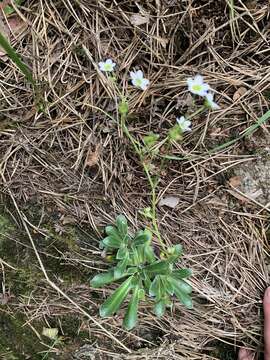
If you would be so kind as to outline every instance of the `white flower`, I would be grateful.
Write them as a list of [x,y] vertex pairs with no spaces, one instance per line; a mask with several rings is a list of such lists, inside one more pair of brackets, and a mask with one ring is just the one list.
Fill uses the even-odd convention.
[[143,74],[144,73],[140,70],[132,72],[131,70],[130,75],[132,84],[137,87],[143,90],[145,90],[149,84],[150,83],[148,79],[144,78]]
[[182,132],[191,131],[191,126],[192,124],[190,120],[188,120],[183,116],[179,117],[181,118],[176,118],[178,124]]
[[202,96],[206,96],[208,91],[210,88],[210,86],[206,83],[204,83],[203,78],[201,75],[197,75],[193,78],[188,78],[187,82],[188,88],[189,91],[194,94]]
[[116,63],[113,62],[112,59],[108,59],[104,62],[100,62],[98,63],[99,67],[100,70],[106,72],[111,72],[113,71],[115,66],[116,66]]
[[220,106],[216,103],[214,101],[214,94],[212,93],[208,93],[205,97],[206,101],[205,99],[205,105],[211,109],[214,110],[220,109]]

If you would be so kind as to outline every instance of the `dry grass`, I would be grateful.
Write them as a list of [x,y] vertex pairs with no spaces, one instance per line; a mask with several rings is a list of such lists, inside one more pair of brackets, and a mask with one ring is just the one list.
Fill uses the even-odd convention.
[[[157,211],[161,232],[167,244],[181,242],[185,249],[184,264],[195,271],[191,281],[194,287],[194,310],[188,311],[176,303],[171,313],[162,319],[155,318],[146,306],[141,308],[139,327],[130,334],[121,329],[121,315],[111,319],[100,320],[97,311],[101,296],[111,290],[97,292],[82,283],[63,290],[67,297],[45,282],[26,300],[21,298],[13,299],[9,306],[20,306],[27,316],[30,324],[36,318],[48,319],[66,314],[81,314],[82,323],[89,331],[90,339],[95,339],[96,358],[119,358],[118,354],[126,351],[110,337],[104,338],[104,333],[93,319],[134,353],[122,357],[126,359],[157,358],[156,352],[135,353],[139,348],[159,346],[160,359],[211,359],[205,353],[216,339],[238,346],[244,344],[255,350],[261,346],[261,296],[269,281],[267,258],[269,247],[267,237],[269,208],[250,202],[242,202],[232,196],[231,187],[227,181],[241,162],[253,163],[269,145],[269,127],[265,124],[249,139],[245,139],[219,152],[208,153],[211,149],[237,136],[268,109],[270,71],[269,60],[269,5],[267,1],[234,1],[234,11],[230,12],[227,2],[190,0],[181,2],[172,0],[140,1],[25,1],[17,14],[27,22],[27,27],[12,43],[32,68],[34,76],[40,83],[39,103],[43,101],[44,112],[38,110],[31,89],[11,61],[0,65],[0,138],[2,193],[12,198],[21,210],[28,201],[34,203],[42,210],[39,218],[26,220],[20,211],[22,223],[42,236],[46,233],[43,220],[52,209],[57,214],[55,226],[65,227],[59,217],[70,217],[81,226],[90,225],[99,236],[101,227],[110,222],[120,213],[125,213],[134,229],[146,225],[137,210],[149,206],[149,188],[137,158],[118,127],[101,109],[116,117],[115,94],[105,77],[97,72],[95,65],[100,59],[112,57],[118,65],[118,74],[123,92],[128,95],[130,106],[129,130],[139,138],[151,129],[164,135],[177,116],[186,111],[189,103],[185,82],[187,77],[200,72],[217,91],[217,101],[223,107],[220,111],[197,117],[194,121],[194,129],[180,145],[175,144],[173,152],[180,160],[170,161],[158,188],[159,196],[171,194],[180,196],[180,203],[175,210],[161,208]],[[97,242],[85,249],[84,244],[72,254],[64,253],[57,255],[58,260],[76,266],[80,265],[90,272],[107,266],[100,257]],[[128,72],[136,66],[142,68],[151,82],[150,88],[144,93],[135,90],[128,84]],[[133,26],[129,18],[136,13],[149,17],[149,23],[138,26]],[[61,283],[44,264],[54,284],[61,288]],[[94,152],[97,164],[90,167],[85,165]],[[87,319],[81,312],[90,309],[91,319]],[[84,45],[89,51],[88,57],[83,49]],[[246,88],[242,94],[238,92],[241,87]],[[9,270],[4,262],[3,269]]]

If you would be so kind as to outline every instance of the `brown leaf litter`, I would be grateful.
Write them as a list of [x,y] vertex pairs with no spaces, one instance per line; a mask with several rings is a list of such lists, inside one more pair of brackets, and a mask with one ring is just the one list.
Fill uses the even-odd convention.
[[[198,360],[217,358],[211,355],[217,341],[225,342],[236,349],[243,344],[253,349],[262,349],[261,297],[269,280],[268,265],[269,221],[269,205],[258,197],[244,201],[247,194],[242,187],[247,169],[255,165],[259,175],[267,160],[266,144],[261,142],[263,138],[270,139],[268,122],[251,136],[217,152],[214,148],[236,137],[255,122],[269,107],[269,67],[270,49],[267,41],[270,35],[268,1],[259,1],[248,11],[242,2],[237,2],[235,17],[229,10],[227,3],[209,0],[177,1],[50,1],[26,0],[20,10],[30,26],[17,36],[11,38],[13,45],[29,63],[38,82],[42,108],[36,108],[36,97],[20,72],[13,63],[0,64],[0,112],[5,121],[0,127],[0,165],[2,201],[19,224],[26,222],[29,232],[43,259],[52,259],[46,263],[47,270],[59,287],[92,316],[91,322],[61,293],[40,280],[29,297],[18,296],[7,304],[11,313],[22,312],[31,326],[35,320],[60,323],[65,316],[70,320],[75,313],[80,322],[72,340],[76,344],[81,323],[87,321],[89,332],[86,340],[102,359],[126,358],[138,360],[144,353],[150,358],[159,353],[166,358]],[[57,272],[66,263],[75,271],[80,266],[88,276],[108,266],[97,245],[105,225],[110,224],[119,213],[126,214],[133,232],[150,224],[138,211],[149,206],[151,193],[138,159],[117,125],[116,93],[105,77],[98,74],[95,66],[99,61],[111,57],[115,60],[121,93],[127,95],[130,112],[127,122],[130,132],[139,140],[151,131],[159,133],[162,140],[166,137],[168,128],[175,124],[175,118],[189,111],[192,99],[187,94],[186,79],[198,73],[217,91],[216,99],[222,106],[222,110],[200,114],[193,119],[193,131],[184,136],[182,144],[173,144],[167,152],[178,160],[168,160],[157,188],[157,199],[177,196],[171,209],[166,206],[158,206],[157,215],[162,237],[168,245],[181,243],[185,249],[181,266],[193,269],[192,279],[194,310],[186,310],[176,301],[163,319],[156,318],[144,302],[140,308],[138,327],[131,333],[121,329],[122,311],[113,318],[100,319],[97,308],[111,292],[112,286],[102,290],[92,290],[84,279],[67,284]],[[67,230],[59,232],[52,238],[46,222],[49,217],[53,223],[53,228],[68,229],[76,222],[83,228],[81,241],[71,231],[68,250],[54,248],[57,236],[66,236]],[[152,84],[147,91],[141,92],[131,86],[128,73],[134,69],[142,69]],[[157,171],[160,163],[158,159],[153,165],[153,172]],[[112,337],[100,329],[93,319],[106,329]],[[265,194],[267,190],[264,186],[265,177],[259,184]],[[50,242],[44,249],[40,238]],[[247,165],[240,172],[236,170],[242,163]],[[12,237],[8,240],[17,245],[18,239]],[[256,147],[250,145],[255,138]],[[38,271],[41,264],[34,263]],[[90,59],[84,48],[89,49]],[[30,237],[26,249],[31,246]],[[116,121],[107,116],[107,111]]]

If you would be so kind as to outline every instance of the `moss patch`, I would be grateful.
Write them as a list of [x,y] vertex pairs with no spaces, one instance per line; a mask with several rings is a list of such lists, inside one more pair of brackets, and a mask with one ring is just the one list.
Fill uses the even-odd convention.
[[40,341],[36,335],[28,325],[24,326],[24,320],[21,314],[15,314],[11,316],[3,312],[0,312],[0,326],[1,330],[0,345],[0,357],[6,360],[14,360],[37,359],[42,359],[42,356],[36,355],[34,359],[32,356],[34,354],[38,354],[38,352],[46,350],[46,347],[40,343]]
[[11,220],[8,215],[2,214],[0,210],[0,249],[1,251],[3,241],[14,229],[15,228]]
[[[27,325],[23,326],[27,320],[17,306],[24,298],[37,293],[42,289],[41,284],[44,278],[33,250],[26,234],[19,229],[11,217],[0,206],[0,248],[1,258],[15,269],[5,266],[5,292],[11,295],[11,302],[0,307],[0,326],[1,330],[0,345],[0,359],[10,360],[33,359],[43,359],[44,353],[38,354],[49,349],[41,343],[43,342],[49,346],[52,345],[51,340],[43,337],[41,342],[35,332]],[[32,235],[43,263],[50,277],[55,281],[59,280],[62,286],[68,287],[72,284],[88,283],[90,275],[88,270],[80,264],[67,262],[66,258],[78,258],[81,243],[85,242],[76,226],[66,225],[62,234],[57,233],[54,229],[55,218],[51,218],[48,222],[41,225],[46,237],[33,232]],[[57,347],[61,351],[75,343],[79,346],[83,344],[83,339],[88,338],[88,333],[83,331],[78,334],[80,323],[80,318],[69,314],[65,316],[46,318],[52,327],[59,328],[59,322],[63,331],[63,341]],[[40,335],[42,332],[43,322],[39,320],[31,324]],[[28,212],[27,216],[35,223]],[[33,212],[37,214],[39,209],[35,211],[31,208]]]
[[215,344],[214,343],[215,348],[212,352],[211,350],[210,356],[212,356],[215,358],[222,360],[233,360],[237,359],[237,354],[233,347],[229,345],[224,343],[219,342]]

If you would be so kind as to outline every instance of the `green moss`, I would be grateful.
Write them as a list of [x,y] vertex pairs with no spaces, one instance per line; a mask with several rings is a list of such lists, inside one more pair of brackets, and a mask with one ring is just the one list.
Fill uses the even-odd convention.
[[15,228],[13,224],[8,216],[4,214],[3,213],[2,215],[0,211],[0,250],[1,250],[2,244],[4,239],[14,231],[14,227]]
[[233,347],[230,345],[223,343],[219,342],[214,345],[215,347],[215,348],[212,352],[211,350],[210,356],[212,356],[215,358],[222,360],[235,360],[237,357],[237,355]]
[[[46,350],[46,346],[42,345],[39,339],[36,334],[32,331],[30,327],[26,325],[23,316],[19,314],[15,314],[11,316],[3,312],[0,312],[0,326],[1,330],[0,345],[0,358],[7,360],[24,360],[28,358],[35,359],[42,359],[42,355],[38,355],[38,352]],[[31,325],[37,330],[36,323]]]
[[[27,235],[20,229],[9,215],[0,206],[0,248],[1,258],[15,269],[5,266],[5,286],[7,293],[9,292],[16,301],[3,306],[0,310],[0,326],[1,330],[0,345],[0,359],[11,360],[19,360],[28,358],[40,360],[45,354],[37,354],[41,351],[47,350],[36,335],[28,325],[24,326],[26,319],[16,304],[29,295],[39,293],[40,289],[39,285],[45,279],[32,248]],[[94,236],[89,241],[88,234],[80,231],[76,226],[70,225],[64,226],[63,235],[54,231],[56,218],[50,215],[44,219],[42,226],[46,233],[46,237],[37,233],[31,233],[45,268],[51,278],[55,281],[60,280],[61,286],[68,287],[72,284],[88,283],[90,275],[88,269],[76,263],[70,264],[65,258],[78,258],[82,245],[87,248],[87,242],[96,241]],[[80,318],[69,314],[66,316],[47,318],[50,326],[59,328],[59,322],[63,331],[63,348],[74,343],[83,344],[83,339],[89,335],[85,332],[78,333],[81,323]],[[32,223],[38,222],[40,218],[39,209],[29,205],[29,209],[23,210]],[[41,321],[30,324],[41,334],[43,325]],[[49,339],[42,338],[42,341],[50,346],[51,344]],[[9,312],[13,312],[12,316],[5,313],[5,306]],[[31,215],[37,216],[33,219]]]
[[68,339],[74,339],[78,340],[83,338],[88,337],[88,333],[89,332],[80,330],[81,328],[82,319],[78,316],[70,314],[64,316],[60,316],[56,318],[50,319],[50,327],[54,328],[55,327],[59,327],[59,322],[61,325],[61,329],[63,337],[67,340]]

